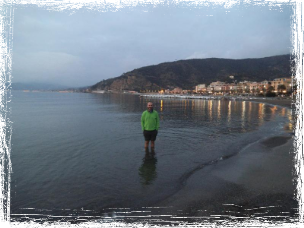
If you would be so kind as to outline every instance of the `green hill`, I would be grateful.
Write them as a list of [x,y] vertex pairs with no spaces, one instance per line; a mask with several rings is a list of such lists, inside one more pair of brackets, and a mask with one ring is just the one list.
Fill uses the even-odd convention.
[[133,90],[137,91],[146,90],[154,90],[178,87],[185,89],[192,89],[198,84],[209,84],[217,80],[227,82],[233,82],[228,76],[233,75],[235,80],[242,81],[246,80],[253,81],[273,80],[274,78],[287,77],[291,76],[291,55],[282,55],[256,59],[241,59],[237,60],[229,59],[222,59],[216,58],[183,60],[163,63],[157,65],[142,67],[126,73],[118,77],[101,81],[91,87],[92,90],[114,90],[118,91],[127,90]]

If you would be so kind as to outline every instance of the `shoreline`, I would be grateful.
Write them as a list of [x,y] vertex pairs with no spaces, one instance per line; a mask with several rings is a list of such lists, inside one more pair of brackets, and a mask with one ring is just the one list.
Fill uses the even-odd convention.
[[[142,211],[135,213],[116,223],[109,224],[105,227],[147,227],[171,228],[180,227],[191,227],[195,228],[202,227],[304,227],[304,181],[302,177],[304,172],[304,133],[301,127],[304,123],[302,115],[301,120],[301,126],[293,131],[288,131],[256,142],[243,149],[238,155],[219,163],[204,168],[191,175],[182,189],[167,199]],[[253,102],[259,102],[271,105],[276,105],[290,109],[296,114],[303,114],[304,108],[304,101],[269,99],[254,99]]]
[[131,94],[133,93],[126,93],[124,94],[136,95],[142,97],[152,98],[159,99],[190,99],[211,100],[222,100],[243,101],[248,101],[252,102],[263,103],[268,105],[277,106],[290,109],[294,109],[296,104],[296,102],[293,98],[289,97],[266,97],[246,96],[242,96],[238,95],[234,96],[228,95],[229,96],[217,95],[192,95],[170,94],[166,94],[148,93],[150,94],[137,93]]
[[260,99],[259,98],[252,100],[248,100],[251,101],[260,103],[264,103],[269,105],[278,106],[286,108],[293,109],[294,105],[295,107],[295,102],[291,99],[277,99],[279,98],[272,99],[268,98],[264,99]]

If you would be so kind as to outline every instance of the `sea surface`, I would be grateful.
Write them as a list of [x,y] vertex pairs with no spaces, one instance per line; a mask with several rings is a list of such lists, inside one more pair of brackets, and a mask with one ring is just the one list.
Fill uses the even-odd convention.
[[[246,101],[170,99],[151,99],[129,94],[102,94],[12,91],[10,118],[12,122],[12,142],[11,159],[13,172],[11,176],[11,213],[13,217],[19,214],[41,213],[45,211],[50,214],[59,214],[68,211],[86,211],[90,214],[113,208],[133,208],[152,207],[173,195],[181,189],[189,177],[195,173],[197,167],[217,161],[226,159],[236,154],[248,145],[268,137],[283,134],[290,125],[291,111],[287,108]],[[144,139],[140,123],[140,118],[148,101],[152,101],[160,117],[160,128],[156,143],[155,153],[146,154],[144,147]]]

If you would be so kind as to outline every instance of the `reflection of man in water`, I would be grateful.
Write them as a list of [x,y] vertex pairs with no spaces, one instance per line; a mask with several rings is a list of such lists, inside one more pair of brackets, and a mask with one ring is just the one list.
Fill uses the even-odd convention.
[[148,148],[150,140],[151,142],[151,148],[154,148],[155,144],[154,143],[156,139],[157,133],[158,135],[159,123],[159,116],[157,111],[153,110],[153,104],[152,102],[148,102],[147,105],[147,110],[142,113],[141,120],[141,124],[143,132],[145,139],[145,148]]
[[141,183],[144,185],[150,185],[155,179],[157,177],[156,168],[157,158],[156,160],[155,154],[153,150],[152,151],[150,154],[148,150],[146,150],[146,152],[145,156],[143,160],[143,163],[139,169],[139,174],[141,178]]

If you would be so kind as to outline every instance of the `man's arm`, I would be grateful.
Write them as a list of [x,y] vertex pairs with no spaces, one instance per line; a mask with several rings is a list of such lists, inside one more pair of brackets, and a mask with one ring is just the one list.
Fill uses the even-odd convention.
[[141,117],[141,123],[142,131],[144,131],[144,112]]
[[157,112],[156,115],[157,113],[156,124],[156,130],[160,129],[159,128],[159,124],[160,120],[159,122],[159,116]]

